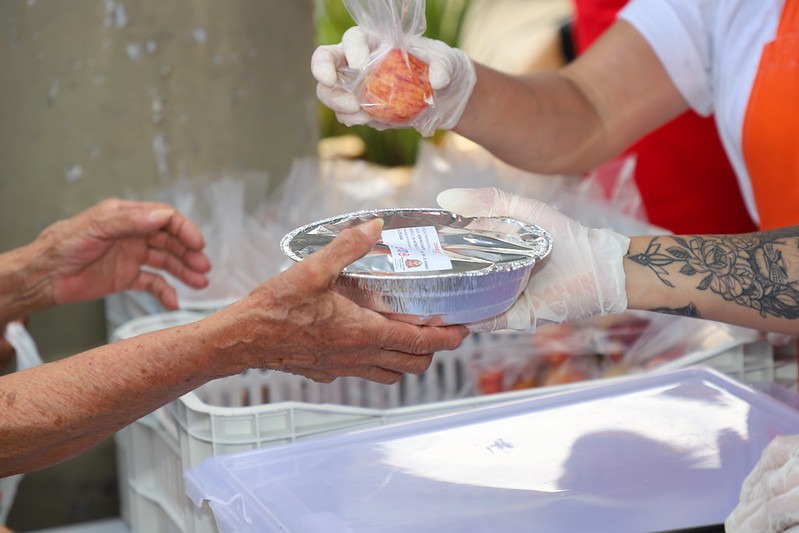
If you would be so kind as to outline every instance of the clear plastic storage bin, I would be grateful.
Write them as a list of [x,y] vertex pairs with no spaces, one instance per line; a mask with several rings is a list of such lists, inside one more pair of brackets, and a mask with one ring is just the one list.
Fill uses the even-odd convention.
[[462,413],[210,459],[186,473],[187,494],[198,504],[209,500],[221,533],[243,532],[340,533],[403,532],[428,533],[481,533],[577,531],[600,533],[632,533],[681,530],[720,525],[736,505],[742,482],[760,458],[763,448],[777,435],[799,433],[799,412],[771,397],[707,369],[691,369],[641,377]]
[[[116,436],[122,517],[134,533],[215,532],[214,518],[208,507],[198,508],[186,497],[182,472],[211,457],[286,444],[348,431],[380,426],[482,407],[586,386],[589,382],[572,383],[478,396],[469,377],[469,366],[482,354],[508,345],[513,336],[495,335],[472,335],[456,351],[437,353],[430,370],[420,376],[405,376],[398,385],[382,385],[355,378],[340,379],[331,384],[319,384],[297,376],[278,372],[254,371],[210,382],[125,428]],[[769,344],[716,334],[705,337],[703,347],[665,364],[664,368],[693,364],[717,365],[738,379],[765,380],[775,372]],[[120,339],[201,319],[205,314],[180,311],[136,318],[114,332],[113,339]],[[618,377],[599,380],[603,383],[629,379]]]

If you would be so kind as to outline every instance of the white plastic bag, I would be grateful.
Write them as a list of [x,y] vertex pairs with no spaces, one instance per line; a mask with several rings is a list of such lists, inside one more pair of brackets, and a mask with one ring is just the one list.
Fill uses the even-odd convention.
[[[6,327],[4,336],[14,348],[16,353],[16,371],[21,371],[42,364],[42,360],[35,343],[21,322],[11,322]],[[0,478],[0,524],[5,524],[19,484],[23,477],[23,474]]]

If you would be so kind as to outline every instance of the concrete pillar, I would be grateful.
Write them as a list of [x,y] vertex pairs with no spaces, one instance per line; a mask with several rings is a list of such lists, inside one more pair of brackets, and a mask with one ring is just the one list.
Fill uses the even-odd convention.
[[179,180],[213,177],[228,169],[267,172],[274,181],[283,177],[295,156],[314,153],[317,137],[316,101],[307,62],[313,48],[313,0],[6,0],[0,4],[0,62],[3,82],[0,103],[0,225],[0,250],[27,242],[52,221],[72,214],[105,197],[157,189]]
[[[131,193],[138,197],[181,180],[207,179],[228,171],[266,173],[273,182],[285,176],[294,158],[314,154],[318,138],[316,98],[308,64],[314,45],[313,0],[3,0],[0,4],[0,222],[0,252],[30,241],[46,226],[60,218],[70,216],[101,199]],[[48,311],[31,319],[31,330],[46,360],[63,357],[106,341],[101,301]],[[36,500],[42,518],[41,504],[49,498],[42,492]]]

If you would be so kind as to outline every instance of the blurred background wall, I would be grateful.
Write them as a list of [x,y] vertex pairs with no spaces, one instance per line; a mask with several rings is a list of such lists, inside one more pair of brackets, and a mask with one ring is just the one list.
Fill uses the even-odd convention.
[[[1,0],[0,5],[0,219],[0,252],[27,243],[52,222],[72,215],[104,198],[129,195],[140,196],[182,180],[204,180],[232,170],[260,174],[272,182],[280,181],[296,157],[315,154],[318,137],[317,103],[308,64],[314,45],[313,0]],[[114,516],[118,511],[113,442],[109,441],[69,462],[26,476],[12,510],[8,525],[21,531]],[[30,328],[45,360],[54,360],[103,343],[106,337],[103,303],[97,302],[54,309],[31,317]]]

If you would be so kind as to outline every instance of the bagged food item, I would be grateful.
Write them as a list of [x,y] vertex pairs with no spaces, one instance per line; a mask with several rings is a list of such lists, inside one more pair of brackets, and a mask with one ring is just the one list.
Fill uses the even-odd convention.
[[715,322],[651,312],[628,311],[622,314],[591,318],[568,323],[542,326],[534,333],[507,333],[483,334],[479,355],[469,363],[468,372],[476,392],[486,394],[536,387],[546,387],[658,370],[665,368],[699,363],[725,347],[755,340],[758,332]]
[[448,54],[452,53],[444,43],[422,37],[426,29],[425,0],[342,0],[360,31],[364,33],[369,46],[370,54],[364,67],[339,69],[339,85],[356,96],[362,108],[373,120],[368,124],[375,129],[386,129],[394,127],[414,128],[428,137],[440,126],[442,118],[438,112],[446,107],[461,107],[452,103],[462,99],[462,93],[458,99],[459,88],[468,86],[470,77],[463,73],[453,78],[464,78],[461,83],[449,83],[446,90],[436,91],[429,80],[430,65],[434,60],[445,61]]
[[429,63],[419,57],[423,51],[414,49],[413,40],[426,30],[425,0],[343,0],[346,7],[359,27],[371,41],[380,43],[372,52],[367,66],[355,75],[352,90],[357,95],[362,107],[372,118],[386,126],[400,126],[412,123],[433,101],[433,90],[429,81]]

